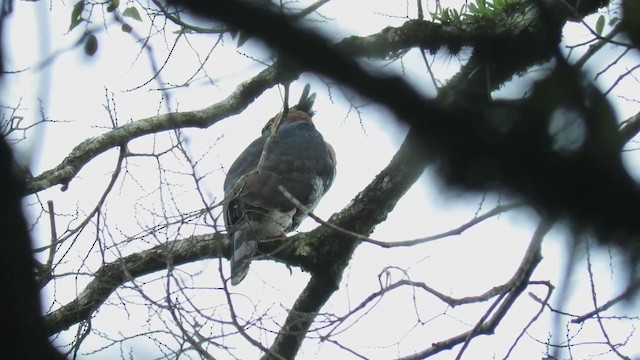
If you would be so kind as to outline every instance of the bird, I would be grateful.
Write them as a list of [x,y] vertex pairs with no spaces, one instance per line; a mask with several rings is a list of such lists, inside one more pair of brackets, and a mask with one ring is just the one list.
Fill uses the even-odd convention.
[[[316,206],[332,185],[336,174],[336,155],[331,145],[325,141],[322,135],[316,128],[312,119],[315,113],[313,109],[316,93],[310,94],[310,85],[306,84],[298,103],[288,110],[271,118],[263,128],[261,136],[253,141],[238,157],[229,168],[224,183],[223,216],[227,233],[231,242],[230,266],[231,270],[231,285],[238,285],[247,275],[251,261],[255,257],[259,241],[284,237],[288,233],[295,230]],[[297,206],[287,198],[281,188],[304,206]]]

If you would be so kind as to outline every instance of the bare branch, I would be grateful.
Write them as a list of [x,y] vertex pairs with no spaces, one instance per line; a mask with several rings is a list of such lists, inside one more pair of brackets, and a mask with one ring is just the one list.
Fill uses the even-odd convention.
[[[476,87],[467,87],[467,93],[443,92],[444,103],[440,103],[420,95],[405,81],[398,77],[373,76],[353,59],[343,56],[347,51],[336,51],[326,38],[293,24],[281,15],[248,6],[240,2],[211,1],[206,3],[190,0],[174,0],[198,13],[248,31],[305,68],[330,77],[352,87],[372,100],[388,106],[398,117],[412,126],[412,130],[422,138],[429,153],[440,157],[442,176],[450,184],[470,190],[502,190],[513,191],[553,214],[567,217],[578,226],[593,228],[602,240],[626,245],[630,236],[640,233],[640,226],[631,210],[640,202],[640,191],[624,167],[615,148],[616,143],[606,143],[600,136],[611,138],[594,129],[588,129],[594,138],[580,148],[580,156],[567,157],[552,148],[547,127],[538,119],[551,115],[545,112],[532,112],[533,102],[514,103],[503,108],[485,107],[489,91],[514,75],[535,65],[555,59],[562,60],[558,48],[561,38],[561,27],[564,22],[597,10],[601,3],[593,2],[576,7],[573,2],[537,4],[537,15],[529,9],[527,21],[517,22],[504,33],[478,33],[476,37],[465,38],[475,50],[467,65],[479,65],[469,73],[459,73],[466,81],[482,75],[486,81],[474,81]],[[478,133],[478,124],[491,124],[496,114],[504,111],[524,121],[513,122],[508,131],[502,135],[486,137]],[[557,68],[558,76],[566,87],[576,91],[579,81],[574,70],[562,61]],[[419,20],[411,20],[404,24],[422,35],[443,27]],[[600,100],[590,104],[602,110],[608,106],[594,87],[579,89],[578,99],[585,100],[589,93]],[[474,167],[490,158],[494,177],[483,171],[481,176],[468,176]],[[596,119],[594,110],[584,109],[591,125],[609,129],[602,116]],[[428,47],[401,33],[394,33],[405,49],[410,45]],[[461,103],[466,106],[446,107],[442,104],[461,104],[459,98],[474,101]],[[555,182],[549,182],[546,174],[557,174]],[[504,58],[502,49],[507,48],[513,56]],[[393,27],[380,33],[396,32]],[[554,15],[552,21],[541,13]],[[492,72],[486,72],[488,64],[492,64]],[[580,194],[590,194],[587,205],[587,198]],[[566,5],[574,9],[568,12]]]
[[[510,286],[508,291],[503,293],[504,297],[497,300],[473,329],[450,338],[446,340],[434,343],[431,347],[412,355],[400,358],[403,360],[423,359],[445,350],[451,349],[457,345],[468,342],[471,338],[481,335],[491,334],[499,324],[515,301],[528,285],[530,277],[536,267],[542,258],[540,252],[540,247],[545,236],[551,228],[553,222],[547,219],[542,219],[536,230],[522,260],[520,265],[508,283]],[[496,306],[495,313],[493,306]],[[488,315],[492,313],[490,317]]]
[[575,65],[579,68],[582,68],[587,61],[597,53],[606,45],[610,44],[611,40],[620,33],[622,27],[620,22],[606,35],[602,38],[598,39],[598,40],[595,44],[591,45],[585,53],[578,60]]
[[630,295],[635,293],[640,287],[640,279],[637,279],[632,283],[621,293],[612,299],[597,307],[593,310],[583,315],[575,317],[570,322],[578,324],[590,319],[595,315],[602,312],[623,301],[628,299]]
[[274,64],[238,86],[235,91],[224,100],[206,108],[194,111],[164,114],[143,119],[123,125],[104,134],[84,141],[73,149],[71,153],[56,167],[46,171],[30,180],[27,185],[27,194],[34,193],[58,184],[63,185],[63,190],[81,169],[91,160],[102,153],[117,146],[121,146],[138,137],[167,130],[192,127],[206,128],[227,117],[241,112],[258,96],[267,89],[284,80],[287,76],[280,70],[278,65]]
[[219,243],[225,251],[228,255],[229,247],[228,240],[220,234],[211,234],[207,235],[200,235],[159,245],[147,250],[121,258],[111,263],[105,264],[96,272],[94,278],[78,296],[75,300],[44,316],[49,335],[59,332],[81,321],[89,319],[91,315],[111,294],[118,287],[136,277],[166,269],[168,262],[178,265],[200,260],[217,257]]
[[[618,350],[618,346],[613,344],[607,330],[605,328],[600,315],[600,312],[596,311],[595,315],[598,325],[604,338],[606,343],[610,350],[620,358],[624,360],[631,360],[631,358],[623,354]],[[587,248],[587,254],[586,258],[587,262],[587,269],[589,276],[589,281],[591,289],[591,297],[594,308],[597,309],[599,308],[597,298],[597,292],[594,280],[592,265],[591,260],[591,256],[589,248]]]
[[514,203],[507,205],[500,205],[486,213],[480,216],[475,217],[470,221],[454,229],[438,234],[417,239],[400,241],[389,242],[377,240],[362,235],[339,227],[322,219],[308,210],[303,204],[290,193],[287,189],[280,185],[278,189],[281,193],[299,209],[309,214],[308,216],[320,224],[364,242],[373,244],[384,248],[405,247],[412,246],[445,238],[451,236],[459,235],[474,226],[490,218],[519,207],[523,207],[524,203]]

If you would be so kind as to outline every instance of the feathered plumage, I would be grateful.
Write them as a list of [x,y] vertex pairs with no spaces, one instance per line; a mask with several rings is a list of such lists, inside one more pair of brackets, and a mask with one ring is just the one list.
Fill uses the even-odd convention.
[[[278,129],[272,129],[279,115],[268,121],[262,131],[262,136],[253,141],[239,156],[229,169],[224,185],[225,197],[223,209],[226,228],[233,245],[231,260],[231,284],[236,285],[242,281],[247,274],[251,260],[255,255],[260,240],[281,237],[287,233],[296,229],[308,213],[299,209],[283,195],[277,186],[281,185],[310,211],[314,209],[322,197],[329,189],[334,179],[336,170],[336,161],[333,149],[316,129],[312,121],[315,93],[310,95],[310,88],[307,84],[298,103],[290,109],[281,121]],[[262,167],[257,169],[266,143],[270,141]]]

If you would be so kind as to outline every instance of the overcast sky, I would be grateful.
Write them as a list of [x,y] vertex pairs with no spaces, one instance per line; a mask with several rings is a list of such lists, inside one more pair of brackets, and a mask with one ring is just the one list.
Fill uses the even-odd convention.
[[[153,38],[148,49],[140,51],[140,44],[114,26],[104,29],[99,14],[93,16],[100,46],[94,58],[85,57],[81,48],[69,48],[81,36],[81,27],[67,34],[72,3],[18,1],[7,27],[8,68],[26,71],[5,78],[4,105],[21,106],[26,121],[38,120],[41,109],[53,122],[33,129],[19,149],[21,161],[30,163],[34,175],[57,165],[81,140],[106,132],[112,125],[104,105],[113,100],[120,124],[165,112],[195,110],[224,99],[237,85],[264,67],[248,56],[268,58],[270,52],[252,39],[238,50],[227,35],[205,69],[214,82],[201,77],[188,87],[162,92],[158,81],[148,81],[153,77],[150,55],[161,65],[173,43],[173,34]],[[406,249],[383,249],[364,243],[357,250],[338,291],[322,311],[343,313],[379,288],[379,274],[389,266],[395,266],[444,293],[456,297],[477,295],[507,280],[517,267],[535,229],[537,216],[526,209],[491,219],[462,235]],[[296,100],[307,81],[317,93],[315,124],[337,153],[338,169],[335,183],[314,213],[325,219],[345,206],[390,160],[408,131],[383,108],[365,101],[334,86],[329,94],[326,84],[313,74],[304,74],[291,87],[292,98]],[[468,328],[489,304],[447,310],[442,302],[420,298],[421,309],[414,309],[409,290],[386,296],[378,307],[337,338],[374,358],[393,358],[424,348],[431,341],[443,340]],[[386,241],[408,240],[447,231],[509,199],[493,194],[456,194],[444,191],[429,169],[370,237]],[[281,88],[268,90],[242,113],[206,129],[185,130],[189,151],[193,159],[202,159],[196,169],[204,177],[203,190],[210,201],[220,200],[225,170],[251,141],[259,135],[261,127],[282,108]],[[150,213],[168,205],[146,190],[156,187],[160,177],[154,158],[142,157],[129,160],[130,180],[120,182],[106,204],[107,221],[114,239],[125,237],[158,220]],[[282,321],[309,275],[273,262],[254,262],[247,278],[237,289],[253,302],[238,302],[239,309],[268,311],[274,322]],[[405,2],[333,0],[321,9],[330,22],[313,24],[337,39],[349,34],[366,35],[405,21],[407,11]],[[41,201],[55,201],[59,231],[74,223],[74,214],[90,212],[108,182],[118,153],[112,150],[95,159],[79,173],[65,193],[57,187],[39,193]],[[494,335],[473,340],[467,358],[502,357],[515,335],[540,307],[524,294]],[[180,42],[162,72],[161,80],[176,85],[188,79],[198,67],[199,56],[206,54],[217,37],[191,36],[188,43]],[[112,334],[137,333],[151,315],[142,304],[121,310],[115,298],[112,305],[105,305],[93,321],[94,328]],[[544,260],[534,274],[534,280],[551,280],[557,286],[566,261],[567,233],[559,227],[544,240]],[[177,174],[166,174],[176,185],[168,212],[192,211],[202,207],[189,178],[178,173],[186,168],[184,162],[165,158],[162,163]],[[436,94],[419,54],[411,51],[401,62],[392,63],[380,70],[398,73],[403,66],[407,79],[427,94]],[[622,273],[610,263],[608,252],[594,254],[602,300],[620,292]],[[67,277],[45,291],[46,298],[66,303],[84,288],[90,277]],[[181,267],[186,273],[195,274],[193,286],[218,287],[217,260],[207,260]],[[574,274],[575,296],[566,301],[573,313],[581,314],[593,307],[585,287],[588,280],[582,268]],[[334,346],[306,340],[299,358],[347,358],[346,353]],[[638,103],[621,99],[618,94],[629,94],[629,86],[637,87],[637,82],[627,79],[610,95],[622,120],[638,112]],[[170,133],[133,140],[129,145],[131,152],[148,152],[170,146]],[[60,271],[76,271],[96,232],[90,229],[78,239],[87,243],[68,256]],[[433,69],[443,83],[461,66],[458,58],[442,54]],[[546,341],[552,320],[547,311],[530,331],[538,341]],[[145,358],[155,351],[152,342],[135,338],[130,344],[134,358]],[[531,354],[540,359],[545,346],[527,337],[519,345],[515,354]],[[627,59],[598,79],[605,90],[631,62]],[[591,35],[580,23],[567,28],[567,43],[579,42]],[[33,231],[37,247],[49,242],[49,221],[40,221]],[[522,81],[502,88],[496,96],[520,97],[529,81]],[[203,290],[192,300],[206,309],[222,301]],[[241,348],[248,359],[257,353],[242,338],[229,342]],[[129,21],[138,35],[147,34],[150,21],[143,16],[143,22]],[[85,344],[87,352],[102,346],[105,340],[92,336]],[[156,244],[152,239],[123,248],[126,253]],[[107,360],[120,350],[111,348],[88,357]],[[639,174],[635,152],[626,154],[632,173]],[[61,345],[75,336],[74,326],[56,341]],[[405,276],[400,269],[389,269],[388,274],[394,282]],[[162,284],[149,284],[149,294],[162,294]],[[587,66],[594,72],[602,70],[602,58]],[[307,231],[318,225],[309,219],[298,230]],[[420,320],[432,323],[415,327],[416,311]],[[544,297],[544,289],[530,289],[539,297]],[[57,54],[45,67],[38,66],[53,54]],[[450,359],[453,353],[446,352],[436,359]],[[204,226],[193,231],[211,232]],[[120,253],[108,253],[111,261]],[[360,108],[350,107],[349,98]],[[415,15],[412,4],[408,13]],[[39,213],[29,206],[32,215]]]

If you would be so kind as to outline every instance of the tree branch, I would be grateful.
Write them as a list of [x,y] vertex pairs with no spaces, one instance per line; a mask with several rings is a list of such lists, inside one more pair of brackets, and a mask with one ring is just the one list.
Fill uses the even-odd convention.
[[88,139],[77,145],[61,163],[52,169],[48,170],[28,181],[27,185],[26,194],[31,194],[59,184],[63,185],[63,192],[75,175],[91,160],[101,154],[113,148],[124,144],[138,137],[167,130],[192,127],[206,128],[225,118],[240,113],[264,91],[280,82],[293,77],[292,73],[286,74],[277,62],[262,71],[257,75],[239,85],[234,92],[221,102],[199,110],[164,114],[135,121],[114,129],[104,134]]
[[[521,196],[550,215],[567,218],[578,227],[595,230],[601,242],[615,243],[631,251],[629,256],[637,261],[640,257],[635,245],[640,227],[633,210],[640,201],[640,190],[623,166],[618,149],[619,134],[612,134],[613,114],[607,101],[597,89],[585,82],[581,74],[567,65],[559,50],[562,26],[568,21],[576,21],[608,3],[603,0],[551,2],[536,2],[532,8],[527,2],[522,10],[533,20],[525,22],[526,28],[502,32],[491,32],[474,43],[473,55],[483,67],[466,69],[472,72],[458,75],[468,77],[480,73],[486,77],[486,86],[468,87],[461,107],[457,100],[458,92],[449,92],[438,101],[421,96],[401,77],[373,75],[357,62],[331,46],[328,39],[292,23],[287,17],[238,2],[214,0],[205,3],[192,0],[174,0],[201,16],[221,20],[255,35],[299,66],[330,77],[356,90],[373,101],[386,105],[402,120],[408,123],[422,139],[429,154],[438,156],[440,175],[451,186],[473,191],[501,191]],[[539,91],[516,106],[502,107],[500,103],[487,104],[489,90],[504,79],[538,64],[552,60],[558,61],[555,71],[536,85]],[[587,137],[576,153],[569,156],[554,148],[548,125],[557,109],[574,106],[587,124]],[[507,127],[495,126],[501,123]]]
[[45,316],[45,323],[49,336],[67,329],[71,326],[82,321],[88,320],[93,312],[120,286],[134,278],[162,270],[167,269],[168,264],[179,265],[204,259],[217,257],[219,244],[224,249],[223,253],[228,257],[229,249],[229,243],[227,238],[219,233],[195,236],[185,239],[172,241],[141,252],[129,255],[112,262],[103,265],[95,274],[94,278],[79,295],[76,299]]
[[[159,115],[135,121],[117,128],[99,136],[85,140],[73,149],[71,153],[57,166],[28,181],[26,194],[31,194],[59,184],[63,185],[63,190],[84,165],[100,154],[115,147],[142,136],[163,131],[189,127],[206,128],[227,117],[240,113],[256,98],[267,89],[288,79],[294,78],[302,71],[291,64],[281,61],[270,66],[251,79],[244,82],[225,100],[200,110]],[[321,39],[323,47],[315,52],[320,58],[326,58],[318,51],[328,51],[327,55],[337,56],[342,59],[336,66],[347,64],[357,67],[355,82],[349,85],[354,86],[360,78],[374,80],[378,79],[364,72],[360,66],[345,56],[376,58],[386,58],[396,53],[415,47],[425,48],[434,50],[444,46],[460,45],[475,46],[483,41],[481,26],[464,28],[443,25],[421,20],[410,20],[399,27],[387,27],[377,34],[364,37],[349,37],[334,45],[328,45]],[[483,83],[476,86],[484,91],[494,89],[516,72],[525,70],[528,66],[548,59],[550,55],[541,53],[529,46],[526,55],[533,59],[514,69],[502,66],[500,71],[492,74],[493,80],[490,89]],[[469,80],[477,70],[477,66],[466,66],[467,70],[457,75],[460,80]],[[517,32],[528,34],[527,37],[536,36],[534,30],[524,27]],[[448,93],[460,98],[459,88],[449,87]],[[378,95],[387,97],[391,93],[378,86],[376,91],[385,91]],[[412,94],[411,98],[415,100],[417,95],[413,90],[403,87],[404,91],[408,91]],[[313,38],[322,39],[307,30],[299,29]],[[434,110],[439,111],[433,101],[427,101]],[[266,17],[281,16],[262,11]],[[519,42],[525,40],[525,35],[513,40]],[[466,81],[453,80],[454,83],[464,84]],[[390,79],[395,84],[398,79]],[[508,65],[512,61],[503,61]],[[419,101],[425,100],[418,96]]]
[[[553,222],[548,219],[542,219],[532,238],[519,267],[508,282],[508,291],[501,293],[505,296],[496,300],[495,304],[495,312],[487,312],[481,321],[472,329],[443,341],[437,342],[433,344],[428,348],[415,354],[400,358],[399,360],[410,360],[423,359],[446,350],[448,350],[460,344],[467,344],[471,338],[481,335],[489,334],[493,333],[496,328],[504,317],[515,301],[526,288],[528,285],[530,277],[542,258],[540,251],[541,244],[545,236],[551,228]],[[464,346],[460,351],[464,351]]]
[[[303,50],[312,49],[307,56],[290,49],[284,51],[295,60],[316,71],[332,76],[360,90],[366,95],[388,106],[414,126],[403,146],[386,169],[344,209],[330,218],[329,222],[343,229],[368,236],[379,223],[383,221],[399,199],[420,175],[428,162],[435,156],[459,146],[457,152],[473,149],[464,145],[464,141],[471,139],[474,145],[487,146],[486,139],[476,139],[477,133],[469,131],[467,124],[472,114],[479,115],[477,110],[461,115],[441,107],[440,102],[476,101],[472,95],[480,93],[486,94],[517,72],[551,57],[553,45],[541,44],[547,50],[535,53],[533,44],[514,44],[514,50],[523,62],[502,61],[509,66],[491,72],[477,69],[487,69],[491,61],[501,64],[499,56],[490,51],[475,53],[463,71],[450,82],[450,87],[438,101],[425,99],[418,95],[402,81],[396,78],[381,78],[370,75],[352,60],[343,57],[317,36],[284,22],[284,29],[290,35],[316,36]],[[292,246],[278,254],[275,259],[299,266],[312,273],[311,279],[291,310],[281,332],[277,337],[270,350],[287,358],[295,356],[315,316],[338,287],[344,270],[360,240],[325,227],[319,227],[311,232],[293,237]],[[185,253],[185,261],[171,260],[177,264],[216,256],[218,248],[214,239],[205,241],[209,235],[200,238],[200,242],[214,241],[208,245],[200,244],[202,252],[194,253],[199,247],[195,244],[175,253],[170,244],[160,246],[105,265],[97,272],[96,277],[75,301],[47,316],[47,322],[54,333],[85,319],[121,284],[130,280],[121,269],[125,268],[133,277],[164,269],[167,257]],[[145,128],[132,132],[138,136],[183,126],[206,127],[229,115],[239,112],[264,90],[286,77],[273,65],[242,85],[225,101],[202,110],[186,113],[184,120],[174,119],[172,114],[141,120],[130,125],[130,130],[146,121],[152,121],[153,130]],[[88,140],[92,154],[78,146],[69,157],[81,163],[68,177],[54,177],[54,170],[64,170],[66,161],[54,169],[39,176],[38,180],[53,179],[48,184],[40,185],[40,190],[52,185],[67,182],[92,158],[121,142],[133,139],[119,132],[120,137],[114,136],[117,129],[107,134],[110,141],[99,147],[101,137]],[[283,243],[272,242],[260,244],[260,250],[267,253]],[[426,148],[419,145],[419,139],[427,139],[431,156],[425,158]],[[308,56],[318,56],[316,60],[306,63]],[[283,29],[281,24],[272,24],[278,32]],[[461,137],[452,144],[445,144],[447,139],[455,139]],[[320,60],[328,64],[314,68]],[[219,6],[220,2],[212,1],[212,8]],[[329,67],[346,64],[333,71]],[[237,3],[225,2],[232,9]],[[245,20],[252,21],[257,19],[247,15]],[[355,69],[353,76],[343,75]],[[201,14],[207,14],[211,9],[205,9]],[[161,124],[160,118],[170,124]],[[183,242],[175,245],[182,249]],[[269,18],[274,14],[261,14]],[[487,80],[488,73],[495,76]],[[229,249],[225,239],[224,249]],[[221,17],[225,11],[216,14]],[[76,150],[84,156],[75,154]]]
[[[137,277],[166,269],[168,262],[174,266],[209,258],[216,258],[220,245],[224,257],[229,256],[229,245],[228,240],[222,233],[196,236],[163,244],[144,251],[127,256],[103,265],[96,273],[93,279],[75,300],[45,316],[45,322],[50,335],[61,331],[81,321],[89,319],[93,311],[99,307],[119,286]],[[356,225],[356,230],[369,234],[378,223],[382,222],[398,200],[423,171],[426,163],[413,155],[416,145],[407,140],[392,162],[383,170],[369,186],[358,195],[351,205],[332,217],[331,221],[353,228],[353,224],[365,224],[364,228]],[[335,288],[352,252],[359,242],[347,237],[339,238],[329,229],[320,227],[308,233],[294,236],[298,241],[310,244],[311,252],[303,254],[297,252],[296,248],[289,247],[280,253],[276,259],[286,262],[291,265],[301,265],[303,269],[314,272],[314,276],[325,276],[317,274],[332,274],[321,281],[316,279],[309,290],[312,294],[319,289],[313,288],[330,280]],[[260,243],[260,251],[266,251],[281,247],[283,242],[290,243],[289,238],[283,241]],[[338,255],[343,258],[337,259],[331,258]],[[334,268],[334,263],[339,264],[339,268]],[[371,203],[380,204],[374,208]],[[302,304],[309,302],[301,299]]]
[[[328,300],[339,287],[342,275],[351,258],[352,253],[363,240],[325,226],[321,226],[314,230],[313,242],[303,244],[306,251],[306,258],[311,261],[312,277],[292,308],[280,332],[271,347],[271,351],[287,358],[294,358],[317,314]],[[385,220],[398,201],[422,173],[428,162],[423,157],[415,155],[420,153],[420,143],[410,134],[390,163],[345,209],[331,217],[329,221],[341,228],[367,236],[374,230],[375,226]],[[267,354],[262,359],[270,359]]]

